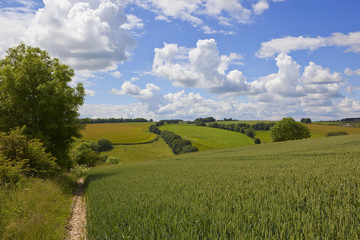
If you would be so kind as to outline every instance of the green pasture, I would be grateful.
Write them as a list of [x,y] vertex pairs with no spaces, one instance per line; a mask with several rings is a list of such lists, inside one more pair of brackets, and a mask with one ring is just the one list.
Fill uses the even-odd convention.
[[168,145],[164,142],[162,138],[159,138],[158,140],[152,143],[145,144],[127,145],[114,145],[114,148],[110,151],[103,152],[100,154],[104,155],[111,156],[119,158],[121,164],[122,163],[135,162],[151,160],[160,158],[169,157],[174,155]]
[[355,135],[309,139],[260,145],[256,145],[179,155],[170,158],[115,166],[94,168],[88,173],[86,198],[88,203],[87,224],[89,239],[360,239],[360,227],[360,135]]
[[82,132],[83,140],[90,141],[96,141],[101,138],[105,138],[109,140],[115,144],[131,144],[142,143],[152,141],[156,139],[157,135],[152,133],[148,131],[150,123],[105,123],[101,124],[87,124]]
[[184,139],[190,140],[194,146],[195,146],[201,151],[213,149],[218,149],[235,147],[240,146],[250,145],[254,144],[253,139],[250,138],[243,134],[231,131],[213,128],[205,127],[201,127],[192,125],[182,124],[171,124],[159,127],[161,131],[166,130],[171,131],[179,135]]

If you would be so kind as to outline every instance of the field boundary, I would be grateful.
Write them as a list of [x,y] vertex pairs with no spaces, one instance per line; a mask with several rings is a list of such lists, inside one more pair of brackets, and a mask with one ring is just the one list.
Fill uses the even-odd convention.
[[[136,143],[112,143],[112,145],[135,145],[148,144],[158,141],[159,137],[159,135],[157,135],[156,138],[149,141]],[[94,141],[86,140],[83,139],[80,141],[85,142],[92,142]]]
[[159,135],[157,135],[155,139],[149,141],[137,143],[112,143],[112,145],[134,145],[147,144],[154,143],[152,142],[158,141],[159,137]]

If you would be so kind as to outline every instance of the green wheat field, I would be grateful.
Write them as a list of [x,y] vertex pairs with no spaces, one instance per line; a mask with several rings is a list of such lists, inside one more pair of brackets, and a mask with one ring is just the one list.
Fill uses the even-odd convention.
[[89,239],[360,239],[360,135],[338,136],[340,137],[317,138],[277,143],[272,143],[200,152],[175,156],[157,160],[124,164],[106,167],[97,167],[88,172],[86,198],[88,206],[87,213],[87,227]]

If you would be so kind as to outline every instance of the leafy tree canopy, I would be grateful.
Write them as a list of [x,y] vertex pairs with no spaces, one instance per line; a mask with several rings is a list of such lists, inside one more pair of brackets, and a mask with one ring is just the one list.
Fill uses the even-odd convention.
[[39,138],[46,148],[57,158],[57,163],[64,168],[69,168],[71,165],[68,155],[70,146],[73,141],[73,137],[80,136],[81,127],[78,123],[78,107],[83,104],[83,99],[85,95],[83,86],[80,84],[73,88],[68,85],[74,75],[74,70],[62,63],[57,58],[51,58],[47,52],[21,43],[17,47],[8,49],[6,57],[0,61],[0,131],[8,131],[16,127],[26,126],[25,134],[30,138]]
[[271,129],[271,136],[274,142],[292,140],[307,138],[311,136],[311,134],[309,128],[305,125],[301,123],[297,122],[292,118],[288,117],[289,118],[284,118],[280,121],[275,124]]

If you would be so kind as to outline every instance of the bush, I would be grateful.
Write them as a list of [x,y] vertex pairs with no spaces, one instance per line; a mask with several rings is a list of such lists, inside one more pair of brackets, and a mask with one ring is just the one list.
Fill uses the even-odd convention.
[[111,141],[107,140],[109,139],[102,138],[100,139],[99,139],[97,143],[99,147],[99,151],[101,152],[105,151],[109,151],[109,150],[113,149],[113,147]]
[[74,149],[73,156],[74,161],[79,165],[83,165],[91,167],[96,165],[95,164],[99,161],[100,161],[100,157],[99,154],[91,149],[91,145],[88,143],[82,143],[79,145]]
[[261,144],[261,140],[258,138],[257,137],[254,141],[255,144]]
[[307,138],[311,136],[311,135],[310,131],[308,127],[302,123],[297,122],[296,123],[294,119],[289,117],[290,118],[284,118],[273,126],[270,131],[271,136],[274,142],[292,140]]
[[253,138],[255,137],[256,133],[254,129],[252,128],[248,128],[244,130],[244,132],[248,137]]
[[90,142],[90,144],[89,142],[91,150],[95,151],[96,152],[100,152],[100,148],[98,143],[94,142]]
[[349,133],[341,131],[337,131],[333,132],[328,132],[326,136],[329,137],[334,136],[349,135]]
[[119,158],[115,157],[111,157],[113,156],[109,157],[106,161],[107,164],[119,164],[120,160]]
[[9,132],[8,134],[4,133],[0,133],[0,164],[2,177],[5,181],[19,178],[15,175],[21,174],[33,177],[47,177],[54,173],[58,168],[55,161],[57,159],[49,153],[46,153],[42,143],[37,139],[28,140],[24,134],[23,136],[24,126],[22,129],[18,128]]
[[100,157],[100,161],[104,163],[107,161],[108,157],[107,155],[101,155]]
[[182,153],[198,152],[196,151],[198,151],[197,147],[191,145],[187,145],[182,148]]
[[79,166],[75,167],[75,168],[71,170],[71,173],[78,179],[87,175],[85,174],[88,172],[89,168],[85,166]]
[[4,158],[4,157],[0,155],[0,186],[6,186],[14,184],[18,182],[22,177],[22,164],[17,163],[13,164],[8,160]]

